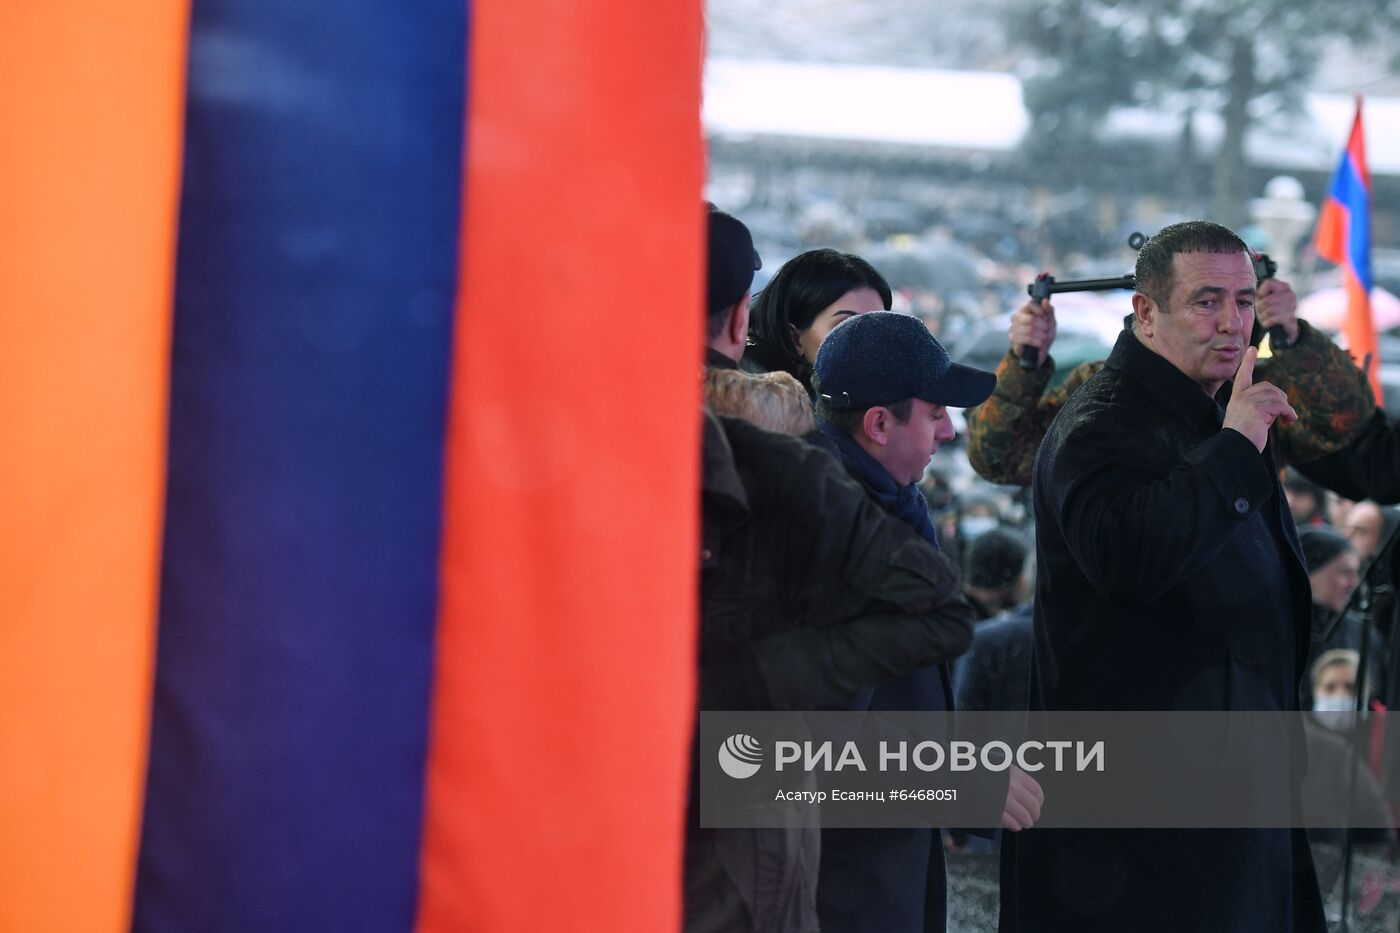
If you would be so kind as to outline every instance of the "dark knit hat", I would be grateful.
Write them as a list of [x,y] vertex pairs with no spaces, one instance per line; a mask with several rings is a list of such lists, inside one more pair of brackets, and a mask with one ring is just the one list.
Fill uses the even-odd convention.
[[821,400],[830,411],[855,411],[915,398],[936,404],[965,408],[982,403],[990,394],[996,382],[994,373],[952,362],[943,346],[932,336],[920,320],[904,313],[877,311],[850,318],[833,329],[820,346],[814,366],[821,392]]
[[999,589],[1013,582],[1023,572],[1029,551],[1028,545],[1022,536],[1007,528],[994,528],[977,537],[969,547],[967,555],[967,584],[980,589]]
[[1353,549],[1352,545],[1343,535],[1328,527],[1315,526],[1301,529],[1298,534],[1308,572],[1319,570],[1344,552]]
[[713,315],[737,303],[750,290],[755,271],[761,268],[761,260],[754,246],[750,232],[741,221],[708,203],[707,313]]

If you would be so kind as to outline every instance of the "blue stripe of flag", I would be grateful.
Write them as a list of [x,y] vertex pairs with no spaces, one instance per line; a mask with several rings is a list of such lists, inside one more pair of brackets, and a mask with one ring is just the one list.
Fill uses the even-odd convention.
[[1360,283],[1369,291],[1372,287],[1372,275],[1370,253],[1370,193],[1361,176],[1351,151],[1346,151],[1332,180],[1328,196],[1346,211],[1348,217],[1347,228],[1347,250],[1348,262]]
[[168,493],[150,762],[133,926],[138,932],[410,931],[414,919],[436,598],[445,414],[458,248],[467,26],[462,0],[304,4],[267,0],[200,0],[193,5],[171,383]]

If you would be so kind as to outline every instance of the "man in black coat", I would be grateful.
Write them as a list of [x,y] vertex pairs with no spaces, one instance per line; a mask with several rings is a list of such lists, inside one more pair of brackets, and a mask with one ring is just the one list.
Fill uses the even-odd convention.
[[[935,547],[938,539],[917,484],[938,447],[955,436],[946,405],[964,407],[984,401],[994,384],[994,374],[955,363],[918,318],[877,310],[854,317],[837,326],[824,340],[817,356],[812,384],[818,393],[819,432],[810,437],[836,455],[875,503],[907,524]],[[946,925],[946,878],[940,831],[929,828],[829,829],[824,831],[818,905],[823,933],[942,933]],[[898,680],[862,695],[853,707],[874,710],[952,711],[954,695],[947,661],[914,670]],[[988,791],[1006,795],[1003,823],[1009,828],[1028,827],[1039,814],[1039,784],[1015,768],[1008,788],[997,786]]]
[[[1252,379],[1256,351],[1248,347],[1257,284],[1246,245],[1231,231],[1208,222],[1169,225],[1138,253],[1132,327],[1121,334],[1104,368],[1067,401],[1039,450],[1033,482],[1038,564],[1031,708],[1049,710],[1295,710],[1308,645],[1311,600],[1298,542],[1267,441],[1272,422],[1297,418],[1281,389]],[[1319,933],[1326,928],[1309,850],[1303,830],[1140,830],[1035,829],[1004,839],[1001,928],[1005,933],[1159,931],[1303,931]],[[1281,766],[1278,786],[1261,787],[1261,794],[1289,794],[1287,768]]]

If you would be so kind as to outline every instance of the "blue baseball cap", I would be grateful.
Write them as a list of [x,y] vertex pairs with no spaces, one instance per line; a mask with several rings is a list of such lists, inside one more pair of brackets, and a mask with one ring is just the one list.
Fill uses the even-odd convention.
[[823,404],[832,411],[854,411],[916,398],[930,403],[962,408],[980,404],[990,395],[996,382],[994,373],[953,362],[946,351],[920,320],[899,312],[875,311],[848,319],[834,328],[821,343],[814,366]]

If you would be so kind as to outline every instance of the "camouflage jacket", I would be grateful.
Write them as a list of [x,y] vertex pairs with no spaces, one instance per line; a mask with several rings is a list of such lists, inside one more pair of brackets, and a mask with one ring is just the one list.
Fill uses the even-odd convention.
[[[1255,379],[1270,381],[1284,390],[1300,419],[1292,425],[1276,425],[1273,434],[1281,464],[1309,462],[1336,451],[1358,434],[1375,408],[1374,396],[1367,380],[1348,354],[1304,321],[1299,321],[1299,338],[1293,345],[1276,349],[1271,357],[1259,360]],[[1030,486],[1035,456],[1053,418],[1074,391],[1103,367],[1102,361],[1083,364],[1073,369],[1063,384],[1047,392],[1046,387],[1054,372],[1053,356],[1035,370],[1025,371],[1010,351],[997,367],[995,390],[985,403],[966,411],[968,455],[972,466],[982,477],[996,483]]]

